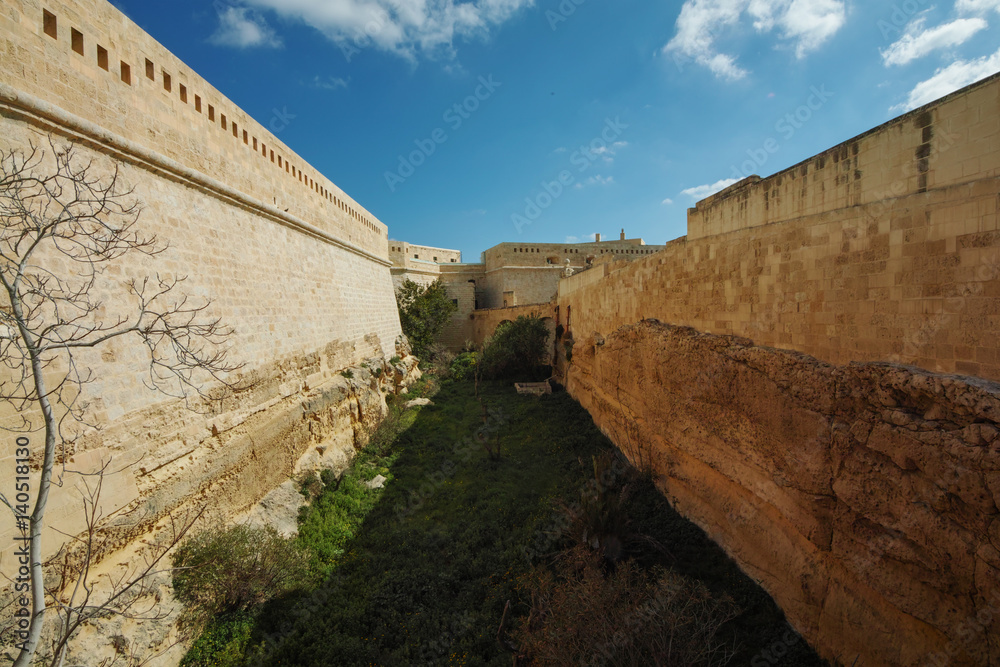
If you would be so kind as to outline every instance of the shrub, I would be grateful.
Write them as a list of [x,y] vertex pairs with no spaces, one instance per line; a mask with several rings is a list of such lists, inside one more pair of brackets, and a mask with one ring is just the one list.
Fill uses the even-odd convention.
[[401,359],[398,355],[394,355],[388,362],[392,365],[396,365],[400,363],[401,363]]
[[564,519],[561,523],[563,536],[570,539],[575,544],[595,551],[611,563],[623,559],[627,547],[637,542],[646,542],[650,538],[643,538],[632,526],[627,509],[631,486],[625,478],[635,473],[623,459],[610,454],[605,454],[592,460],[594,477],[582,490],[579,500],[571,504],[559,503]]
[[430,346],[429,351],[429,369],[432,374],[436,375],[440,378],[447,378],[450,374],[450,370],[452,362],[456,356],[443,345],[435,343]]
[[348,369],[347,369],[340,372],[341,376],[347,379],[353,379],[354,375],[352,370]]
[[273,528],[253,528],[246,526],[235,526],[224,530],[206,530],[184,542],[172,556],[174,593],[185,606],[187,622],[199,625],[214,615],[251,610],[267,601],[297,588],[308,579],[310,555],[291,541],[281,538]]
[[596,665],[631,666],[658,665],[667,667],[727,665],[735,649],[719,638],[720,629],[741,612],[729,597],[713,598],[705,586],[660,567],[645,573],[632,561],[621,564],[606,576],[595,553],[577,547],[568,559],[561,560],[555,573],[539,565],[530,574],[531,611],[526,621],[515,634],[521,651],[536,664],[559,666]]
[[472,380],[474,377],[475,369],[477,362],[477,353],[468,351],[460,354],[453,359],[450,369],[450,374],[454,380],[459,381]]
[[315,471],[311,471],[301,478],[299,492],[305,497],[307,501],[310,501],[321,493],[323,489],[323,484],[319,476]]
[[448,296],[443,283],[439,280],[425,287],[407,279],[396,292],[397,303],[402,330],[409,340],[415,355],[422,358],[430,354],[432,345],[436,340],[453,313],[457,310],[457,306]]
[[485,343],[479,360],[482,376],[492,379],[513,379],[517,380],[529,378],[544,362],[547,352],[548,331],[542,319],[536,315],[518,317],[515,321],[502,323],[497,328],[494,333]]

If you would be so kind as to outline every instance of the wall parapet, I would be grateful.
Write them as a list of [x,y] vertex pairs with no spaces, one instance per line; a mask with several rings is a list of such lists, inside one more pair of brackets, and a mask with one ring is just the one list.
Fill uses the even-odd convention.
[[[73,109],[77,114],[101,127],[115,127],[123,137],[266,203],[269,198],[272,205],[373,254],[386,257],[387,227],[278,139],[275,133],[256,121],[105,0],[49,0],[43,5],[37,0],[12,0],[13,4],[0,18],[0,45],[5,53],[17,55],[0,60],[0,80],[63,109]],[[279,133],[292,117],[288,115],[271,123]]]
[[116,158],[132,162],[150,171],[197,188],[222,200],[248,209],[268,219],[386,266],[391,265],[387,259],[343,240],[295,216],[259,201],[212,178],[159,154],[27,93],[21,92],[0,80],[0,107],[40,127],[45,127],[77,143],[85,144]]
[[998,73],[860,134],[814,156],[765,178],[750,176],[688,208],[688,239],[696,239],[807,216],[833,213],[890,199],[923,193],[934,189],[967,183],[1000,175],[1000,144],[993,121],[998,103],[1000,77]]

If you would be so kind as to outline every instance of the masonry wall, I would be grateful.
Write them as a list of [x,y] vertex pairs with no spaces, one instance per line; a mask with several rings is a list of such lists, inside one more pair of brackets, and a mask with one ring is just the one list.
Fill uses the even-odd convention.
[[[128,278],[187,276],[178,290],[197,302],[212,301],[206,312],[232,327],[231,360],[244,366],[233,378],[250,386],[217,406],[198,405],[208,413],[190,412],[183,403],[145,388],[148,362],[138,341],[123,338],[76,356],[82,368],[94,368],[95,380],[84,388],[88,419],[102,428],[78,430],[64,458],[68,470],[92,472],[111,462],[102,498],[103,515],[116,517],[108,551],[133,541],[168,512],[192,503],[208,503],[222,517],[249,506],[310,461],[347,459],[386,408],[382,393],[393,390],[413,366],[412,357],[397,369],[385,365],[385,358],[408,353],[396,345],[400,329],[387,256],[386,228],[103,0],[55,1],[43,4],[56,20],[55,38],[46,33],[43,6],[30,0],[12,0],[0,13],[0,150],[35,146],[49,154],[75,143],[81,163],[92,159],[95,171],[108,176],[116,166],[123,184],[144,207],[138,228],[143,235],[155,235],[168,250],[154,257],[126,257],[109,267],[92,292],[106,302],[105,321],[128,312],[123,283]],[[50,530],[44,538],[46,555],[58,548],[63,538],[54,529],[74,534],[84,526],[75,475],[53,493],[48,512]],[[0,438],[0,470],[13,470],[14,438]],[[363,362],[386,371],[377,378],[359,367],[349,382],[338,372]],[[8,404],[0,408],[0,426],[13,426],[19,418]],[[41,459],[41,434],[30,434],[35,472]],[[0,523],[5,564],[14,527]],[[71,28],[82,34],[83,55],[74,52]],[[131,84],[122,80],[120,59],[130,62]],[[67,266],[47,254],[46,267],[63,271]],[[153,80],[145,79],[144,59],[154,62]],[[10,495],[13,476],[6,475],[0,491]],[[171,75],[171,91],[164,90],[164,69]],[[239,135],[230,132],[235,119]]]
[[[105,0],[8,0],[0,14],[0,81],[16,90],[40,98],[169,159],[227,185],[257,201],[305,221],[380,258],[387,258],[387,227],[274,136],[290,120],[272,117],[266,127],[253,119]],[[45,11],[55,19],[54,37],[45,33]],[[105,50],[107,70],[102,65],[98,49]],[[123,80],[123,64],[127,67],[129,84]],[[73,31],[80,33],[75,43]],[[82,54],[73,49],[78,44]]]
[[[619,267],[598,284],[582,287],[586,274],[561,281],[559,303],[572,306],[583,333],[611,331],[649,316],[711,333],[743,335],[761,344],[799,350],[831,362],[894,360],[941,372],[968,374],[1000,381],[1000,231],[997,212],[1000,181],[1000,78],[996,77],[901,118],[844,146],[867,144],[866,154],[887,154],[889,167],[867,166],[880,187],[894,181],[919,190],[910,170],[918,162],[910,148],[898,149],[909,157],[892,160],[898,145],[909,145],[925,134],[919,125],[929,118],[936,129],[928,151],[927,192],[910,191],[868,203],[835,208],[844,202],[834,200],[826,211],[805,207],[800,217],[770,223],[751,216],[736,229],[698,236],[706,220],[732,221],[733,210],[763,210],[778,182],[788,184],[783,172],[731,197],[701,203],[691,213],[689,235],[668,244],[662,252]],[[993,135],[976,134],[982,126],[997,127]],[[935,143],[943,136],[953,137],[948,146]],[[982,145],[997,147],[983,156]],[[966,163],[973,165],[966,171],[954,167]],[[736,199],[745,198],[744,208],[739,209]],[[871,191],[862,179],[857,187]]]
[[750,179],[700,203],[689,212],[689,234],[650,257],[602,266],[560,282],[558,302],[573,349],[572,363],[561,362],[567,387],[620,446],[628,448],[627,425],[633,422],[647,445],[663,490],[769,590],[794,624],[827,658],[867,665],[991,664],[1000,658],[1000,592],[997,408],[1000,403],[1000,142],[1000,76],[993,77],[908,114],[768,179]]
[[480,286],[484,279],[483,266],[479,264],[450,264],[441,266],[441,279],[449,297],[457,302],[457,309],[443,331],[441,337],[441,343],[454,351],[462,349],[468,341],[474,341],[475,337],[473,322],[473,314],[482,295]]

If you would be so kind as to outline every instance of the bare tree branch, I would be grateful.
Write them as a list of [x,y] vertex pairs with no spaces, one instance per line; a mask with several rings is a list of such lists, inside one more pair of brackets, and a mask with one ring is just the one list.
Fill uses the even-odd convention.
[[[49,137],[49,151],[36,146],[0,151],[0,365],[4,370],[0,384],[0,399],[16,407],[22,423],[5,426],[19,432],[44,432],[44,441],[37,492],[29,519],[32,615],[28,630],[19,639],[14,667],[27,667],[37,652],[46,610],[52,610],[60,624],[59,640],[52,648],[51,665],[61,664],[69,638],[87,620],[110,609],[131,609],[127,601],[156,570],[162,553],[134,579],[112,582],[112,597],[94,605],[89,566],[97,552],[100,518],[97,505],[105,470],[82,502],[88,530],[83,537],[67,535],[83,565],[62,565],[75,577],[68,592],[46,591],[43,584],[44,567],[41,561],[41,536],[50,487],[62,484],[62,475],[55,475],[57,453],[62,461],[75,436],[68,426],[92,427],[83,388],[95,378],[95,372],[74,355],[116,341],[131,340],[146,353],[148,368],[145,383],[149,388],[180,399],[190,408],[207,406],[224,395],[215,388],[243,389],[234,378],[242,366],[229,361],[225,346],[234,331],[210,315],[211,301],[193,302],[179,290],[185,278],[153,276],[125,280],[109,306],[100,297],[112,284],[105,269],[128,255],[156,256],[167,248],[155,235],[146,235],[138,224],[143,207],[115,164],[111,170],[79,157],[72,145],[64,146]],[[199,397],[196,407],[189,399]]]

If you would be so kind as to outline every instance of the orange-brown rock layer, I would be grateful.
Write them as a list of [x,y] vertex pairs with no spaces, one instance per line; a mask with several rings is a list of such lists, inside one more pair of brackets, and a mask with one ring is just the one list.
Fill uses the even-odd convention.
[[637,462],[648,463],[676,508],[701,526],[773,595],[792,623],[826,657],[846,664],[883,665],[998,664],[1000,652],[1000,384],[885,363],[828,364],[801,353],[757,346],[745,338],[711,335],[646,319],[606,337],[577,335],[570,364],[560,363],[569,392],[589,410],[597,424]]

